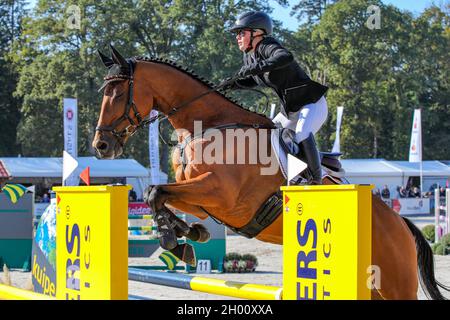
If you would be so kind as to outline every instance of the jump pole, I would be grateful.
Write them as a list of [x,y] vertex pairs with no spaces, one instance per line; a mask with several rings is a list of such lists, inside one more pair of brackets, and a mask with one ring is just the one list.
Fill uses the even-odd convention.
[[274,286],[263,285],[223,280],[180,274],[169,273],[149,270],[142,270],[134,268],[128,268],[129,280],[139,281],[142,282],[188,290],[245,299],[254,300],[281,300],[282,294],[282,288]]
[[10,286],[6,285],[0,284],[0,300],[55,300],[55,298],[47,295],[36,293],[31,291],[25,290]]

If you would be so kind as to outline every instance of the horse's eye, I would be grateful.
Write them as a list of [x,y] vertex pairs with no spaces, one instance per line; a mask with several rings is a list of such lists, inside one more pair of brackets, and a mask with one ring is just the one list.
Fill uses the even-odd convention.
[[119,94],[114,97],[114,99],[118,99],[122,97],[123,96],[125,92],[123,92]]

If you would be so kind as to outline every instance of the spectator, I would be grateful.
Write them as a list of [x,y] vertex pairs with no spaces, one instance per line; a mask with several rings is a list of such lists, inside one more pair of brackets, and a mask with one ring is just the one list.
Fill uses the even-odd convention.
[[398,198],[407,198],[408,196],[408,194],[405,188],[406,187],[400,186],[398,190]]
[[444,198],[445,196],[445,192],[446,192],[444,187],[440,187],[439,192],[439,196],[440,198]]
[[43,203],[48,203],[50,202],[50,198],[48,194],[49,193],[45,193],[43,196],[42,200],[40,201]]
[[421,198],[421,193],[419,188],[417,187],[413,187],[413,188],[410,193],[410,197],[415,198]]
[[384,185],[384,186],[381,192],[381,197],[385,199],[390,199],[390,191],[387,185]]
[[132,202],[136,202],[137,198],[137,195],[133,188],[129,191],[129,201]]

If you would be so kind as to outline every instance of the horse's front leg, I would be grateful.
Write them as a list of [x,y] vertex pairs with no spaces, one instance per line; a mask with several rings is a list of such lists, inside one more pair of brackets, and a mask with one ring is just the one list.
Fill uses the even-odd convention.
[[202,224],[196,223],[188,225],[165,207],[165,203],[171,199],[183,202],[187,204],[201,206],[206,205],[217,204],[217,197],[209,198],[201,195],[212,195],[211,191],[215,189],[217,180],[214,174],[210,173],[205,173],[198,177],[181,182],[172,184],[151,186],[147,188],[144,194],[144,200],[152,209],[155,214],[155,218],[160,236],[160,243],[162,248],[169,250],[186,263],[193,264],[195,260],[195,254],[189,245],[179,245],[176,238],[184,236],[194,241],[205,242],[209,240],[210,234]]

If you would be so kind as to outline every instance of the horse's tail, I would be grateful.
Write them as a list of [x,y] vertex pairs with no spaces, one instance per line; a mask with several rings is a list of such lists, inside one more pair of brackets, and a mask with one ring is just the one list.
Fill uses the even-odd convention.
[[417,254],[417,259],[419,271],[419,279],[423,290],[426,295],[429,299],[438,300],[447,300],[441,293],[438,287],[450,292],[450,288],[442,284],[435,279],[434,272],[434,259],[432,250],[422,233],[411,221],[404,217],[402,217],[412,233],[415,239]]

